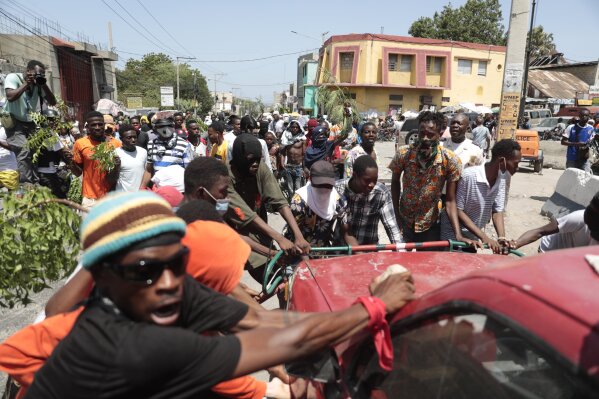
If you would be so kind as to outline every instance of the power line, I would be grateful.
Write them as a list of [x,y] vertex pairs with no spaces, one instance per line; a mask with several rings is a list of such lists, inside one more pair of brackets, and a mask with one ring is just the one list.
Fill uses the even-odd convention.
[[126,12],[133,21],[137,23],[137,25],[142,27],[145,31],[159,43],[163,45],[163,46],[171,51],[176,55],[178,52],[164,43],[149,30],[128,11],[119,1],[120,0],[114,0],[117,5]]
[[189,54],[191,54],[191,52],[180,43],[169,31],[164,28],[161,22],[157,20],[154,16],[149,10],[149,9],[144,6],[140,1],[141,0],[137,0],[137,2],[156,23],[172,40],[180,46],[183,50]]
[[282,82],[270,84],[245,84],[233,83],[220,80],[219,81],[219,82],[233,86],[254,87],[260,87],[277,86],[288,85],[292,83],[294,82],[292,81],[286,82]]
[[299,54],[314,51],[319,49],[317,48],[311,49],[294,52],[274,55],[258,58],[251,59],[229,60],[200,60],[190,61],[193,62],[216,63],[231,63],[246,62],[250,62],[270,59],[280,57]]

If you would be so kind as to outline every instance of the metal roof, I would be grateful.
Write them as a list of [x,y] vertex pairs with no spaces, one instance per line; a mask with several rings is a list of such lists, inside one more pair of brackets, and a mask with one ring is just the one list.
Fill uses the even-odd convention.
[[589,85],[574,75],[567,72],[546,70],[534,69],[529,70],[528,78],[529,84],[541,92],[543,97],[556,98],[575,98],[577,93],[583,92],[588,93],[589,89]]

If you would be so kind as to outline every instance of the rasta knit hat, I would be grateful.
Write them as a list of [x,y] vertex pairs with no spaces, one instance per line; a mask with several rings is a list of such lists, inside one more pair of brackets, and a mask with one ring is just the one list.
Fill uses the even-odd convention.
[[84,268],[88,269],[102,260],[140,242],[148,240],[166,233],[173,233],[182,237],[185,235],[186,226],[183,220],[175,216],[169,204],[157,194],[147,191],[141,191],[132,193],[116,193],[108,195],[94,205],[81,225],[81,242],[84,252],[82,258],[82,264]]

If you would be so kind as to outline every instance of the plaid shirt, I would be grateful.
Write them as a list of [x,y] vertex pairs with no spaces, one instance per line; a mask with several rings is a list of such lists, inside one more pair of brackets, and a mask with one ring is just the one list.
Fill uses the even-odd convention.
[[377,183],[372,191],[368,194],[358,194],[353,192],[349,187],[349,178],[336,182],[336,191],[348,201],[348,210],[347,223],[351,226],[352,235],[356,238],[360,245],[374,244],[378,244],[379,240],[378,233],[378,227],[379,219],[383,224],[385,229],[391,243],[401,243],[403,240],[395,218],[390,189],[381,183]]

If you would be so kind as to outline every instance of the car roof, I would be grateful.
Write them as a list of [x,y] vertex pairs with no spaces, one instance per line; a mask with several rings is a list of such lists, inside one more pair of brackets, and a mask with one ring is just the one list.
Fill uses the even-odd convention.
[[[391,264],[399,264],[407,268],[414,277],[417,295],[423,295],[472,272],[489,267],[491,265],[505,260],[504,256],[494,255],[441,252],[374,252],[334,258],[303,261],[297,267],[293,285],[317,284],[314,288],[321,293],[330,310],[339,310],[350,306],[358,296],[368,295],[368,286],[373,278],[385,271]],[[313,311],[326,309],[310,309]]]
[[542,301],[590,326],[599,326],[599,274],[587,259],[596,258],[599,266],[599,245],[579,248],[555,251],[533,256],[510,262],[496,264],[493,268],[483,271],[477,271],[464,279],[482,277],[500,282],[522,291]]

